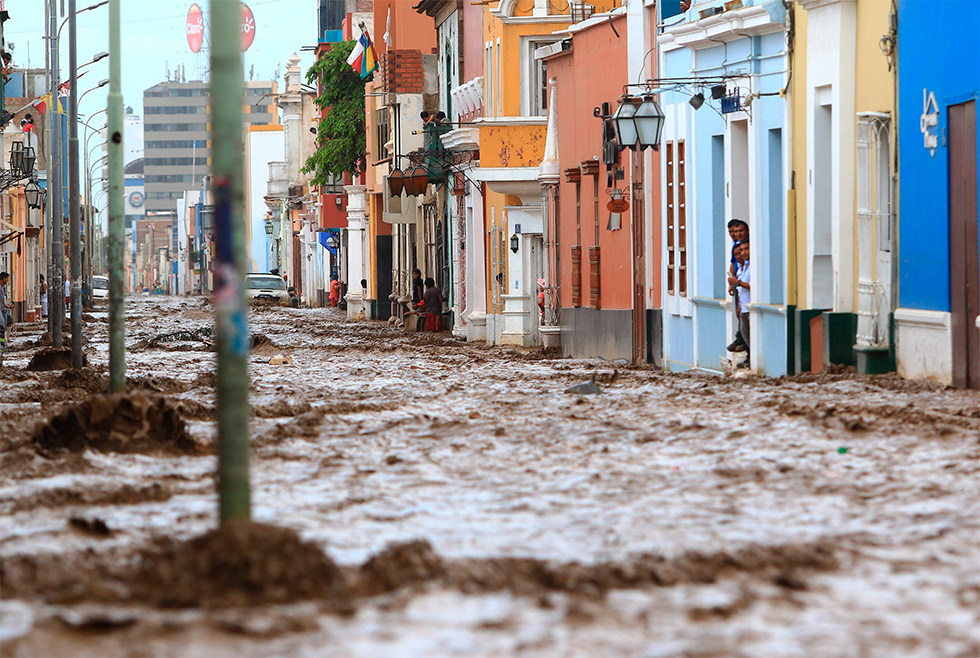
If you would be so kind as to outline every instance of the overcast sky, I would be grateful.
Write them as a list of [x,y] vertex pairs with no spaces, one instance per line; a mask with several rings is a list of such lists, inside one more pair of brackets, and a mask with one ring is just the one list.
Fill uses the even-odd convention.
[[[121,0],[123,61],[122,66],[124,103],[142,117],[142,94],[145,89],[166,80],[166,71],[185,65],[187,80],[200,79],[199,71],[208,64],[205,55],[191,53],[186,39],[185,22],[192,0]],[[303,46],[314,45],[317,37],[316,4],[314,0],[246,0],[256,19],[256,39],[245,55],[246,80],[253,65],[256,80],[272,79],[279,68],[281,85],[286,60]],[[14,44],[14,61],[19,66],[44,67],[44,6],[47,0],[5,0],[10,19],[5,24],[4,35],[7,42]],[[78,64],[86,63],[96,52],[108,50],[108,5],[78,15]],[[108,58],[89,67],[90,72],[80,80],[79,85],[84,92],[108,76]],[[80,114],[88,115],[105,107],[107,87],[86,95]],[[63,80],[68,79],[68,25],[61,32],[61,62]],[[313,60],[312,53],[300,53],[304,72]],[[76,0],[78,9],[94,4],[95,0]],[[197,0],[207,16],[209,0]],[[59,4],[67,5],[66,0],[59,0]]]

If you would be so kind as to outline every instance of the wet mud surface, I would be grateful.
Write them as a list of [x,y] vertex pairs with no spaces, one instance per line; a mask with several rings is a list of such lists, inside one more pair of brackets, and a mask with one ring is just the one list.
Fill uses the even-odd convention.
[[[460,342],[448,333],[408,335],[383,323],[350,323],[331,309],[251,308],[253,522],[216,529],[214,369],[210,306],[199,299],[137,298],[127,300],[128,394],[108,396],[105,307],[88,314],[85,324],[86,369],[27,370],[44,342],[42,325],[16,326],[0,380],[0,655],[309,655],[975,656],[980,654],[980,404],[978,394],[890,376],[860,377],[843,369],[791,378],[732,380],[694,373],[665,374],[652,369]],[[564,393],[594,376],[600,394]],[[293,362],[270,365],[281,354]]]

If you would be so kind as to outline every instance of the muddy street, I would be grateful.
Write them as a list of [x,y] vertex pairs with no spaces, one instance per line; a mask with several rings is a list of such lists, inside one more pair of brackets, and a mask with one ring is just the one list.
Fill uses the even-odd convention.
[[[252,313],[252,524],[205,534],[217,527],[214,385],[210,306],[201,298],[142,296],[127,299],[127,395],[105,398],[108,345],[105,307],[84,316],[87,367],[81,371],[36,369],[40,360],[42,325],[17,325],[0,373],[0,649],[3,655],[418,656],[454,655],[819,656],[975,656],[980,654],[980,396],[890,376],[862,377],[846,372],[778,379],[723,379],[696,373],[679,374],[457,341],[449,333],[409,335],[384,323],[348,321],[331,309],[253,308]],[[595,374],[601,394],[579,395],[564,392]]]

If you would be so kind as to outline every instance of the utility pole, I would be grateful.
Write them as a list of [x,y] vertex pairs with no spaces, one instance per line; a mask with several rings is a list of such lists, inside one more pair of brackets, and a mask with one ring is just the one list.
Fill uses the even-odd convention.
[[69,152],[69,213],[70,245],[71,309],[72,340],[71,345],[72,367],[79,370],[83,365],[82,336],[81,232],[79,182],[79,170],[77,110],[78,101],[77,78],[77,42],[76,19],[76,0],[68,0],[69,54]]
[[215,260],[213,297],[216,321],[219,464],[218,477],[221,521],[250,517],[249,466],[249,381],[248,364],[249,344],[244,289],[245,264],[244,251],[244,190],[242,110],[244,89],[240,28],[241,22],[241,5],[239,0],[211,0],[211,76],[213,163],[213,186],[215,221]]
[[53,318],[51,325],[52,345],[56,348],[62,347],[63,343],[62,331],[65,312],[63,275],[64,253],[62,238],[63,206],[63,183],[62,168],[63,150],[61,144],[62,117],[58,95],[60,72],[58,49],[58,21],[57,0],[50,0],[49,25],[51,80],[51,131],[50,140],[51,148],[50,177],[48,181],[50,203],[52,208],[51,217],[51,269],[49,285],[49,317]]
[[[53,178],[52,169],[52,162],[51,135],[53,131],[52,119],[55,115],[53,111],[53,104],[49,104],[48,110],[52,112],[46,122],[47,130],[44,141],[46,173],[46,183],[47,195],[45,201],[45,249],[47,296],[48,303],[47,316],[47,326],[48,334],[53,336],[53,324],[54,314],[51,309],[53,291],[52,286],[53,281],[52,236],[52,230],[54,211],[51,195]],[[46,35],[47,42],[45,50],[45,69],[48,75],[47,87],[51,89],[51,59],[50,36]],[[50,31],[52,5],[45,1],[45,21],[46,29]]]
[[121,88],[121,33],[120,0],[110,0],[109,11],[109,23],[110,83],[107,114],[108,184],[108,200],[109,316],[109,393],[123,392],[126,386],[125,371],[124,265],[123,254],[125,241],[124,230],[124,205],[123,193],[124,183],[123,102]]

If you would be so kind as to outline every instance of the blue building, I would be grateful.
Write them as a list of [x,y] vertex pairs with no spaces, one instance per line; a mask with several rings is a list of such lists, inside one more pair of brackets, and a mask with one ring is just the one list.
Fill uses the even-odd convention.
[[753,370],[771,376],[785,375],[791,367],[790,332],[786,301],[786,191],[789,186],[790,145],[786,129],[789,102],[779,93],[788,83],[789,57],[786,41],[786,10],[781,2],[745,1],[743,6],[726,11],[723,3],[701,2],[695,8],[664,19],[664,29],[658,39],[661,61],[661,103],[667,117],[660,148],[662,160],[662,188],[664,363],[671,371],[692,368],[717,371],[735,334],[735,318],[726,280],[732,245],[726,225],[733,218],[746,221],[750,227],[751,261],[751,349]]
[[898,307],[894,313],[897,369],[903,376],[932,379],[950,384],[980,388],[980,243],[977,227],[978,94],[980,90],[980,3],[975,0],[953,0],[941,3],[898,0],[899,226]]

